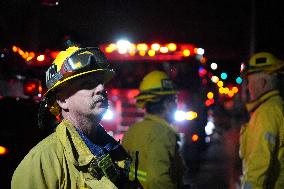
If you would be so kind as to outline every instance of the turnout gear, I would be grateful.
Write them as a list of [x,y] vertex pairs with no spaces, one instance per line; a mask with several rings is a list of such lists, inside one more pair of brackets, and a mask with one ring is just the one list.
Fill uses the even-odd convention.
[[129,129],[125,134],[122,144],[128,152],[133,160],[131,165],[129,177],[133,179],[135,174],[134,168],[135,152],[139,150],[139,165],[137,173],[138,178],[141,183],[145,189],[176,189],[181,187],[182,183],[182,177],[185,169],[182,158],[179,154],[177,141],[180,139],[176,131],[163,119],[159,117],[152,114],[146,114],[143,121],[136,123],[129,128]]
[[[128,178],[129,169],[131,161],[130,157],[118,142],[108,135],[99,123],[103,112],[98,110],[102,108],[106,111],[106,105],[84,108],[94,102],[94,98],[99,97],[97,102],[106,101],[103,95],[106,95],[103,84],[113,76],[114,72],[109,68],[105,58],[99,49],[95,48],[83,48],[71,47],[59,54],[52,65],[48,70],[46,74],[46,82],[48,89],[39,108],[44,108],[43,104],[47,105],[50,111],[56,106],[57,95],[63,95],[62,99],[69,100],[63,111],[57,112],[62,113],[63,119],[54,132],[39,143],[27,154],[14,173],[12,180],[12,188],[75,188],[85,188],[128,189],[129,185],[133,186],[133,183]],[[84,75],[85,77],[77,83],[71,79],[80,77]],[[70,80],[72,80],[75,87],[69,87],[65,83]],[[83,100],[84,104],[77,103],[79,99]],[[87,87],[83,84],[87,83]],[[56,91],[60,87],[60,91]],[[61,88],[62,84],[65,87]],[[93,112],[88,112],[93,109]]]
[[[19,188],[26,189],[35,187],[40,188],[103,188],[108,189],[125,188],[123,184],[127,184],[128,176],[127,168],[125,162],[129,161],[129,156],[124,150],[113,138],[109,136],[100,125],[98,129],[100,141],[98,149],[102,149],[103,156],[95,155],[91,147],[83,140],[81,135],[69,121],[64,119],[56,129],[56,131],[34,147],[21,163],[14,173],[12,180],[12,188]],[[114,170],[116,172],[109,172]],[[29,172],[26,170],[32,170]]]
[[159,71],[153,71],[146,75],[143,79],[141,83],[139,88],[140,92],[136,97],[136,103],[138,107],[143,108],[144,108],[146,103],[149,102],[155,102],[159,100],[160,96],[167,95],[176,94],[177,92],[176,86],[175,86],[173,82],[168,76],[165,72]]
[[240,134],[240,156],[243,161],[243,176],[242,181],[243,189],[280,189],[284,188],[284,118],[284,103],[276,89],[261,96],[257,100],[247,104],[247,108],[251,115],[249,123],[242,127]]

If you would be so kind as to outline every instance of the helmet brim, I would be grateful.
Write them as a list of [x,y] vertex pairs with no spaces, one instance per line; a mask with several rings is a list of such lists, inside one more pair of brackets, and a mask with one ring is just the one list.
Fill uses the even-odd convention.
[[44,97],[46,97],[48,98],[55,90],[56,89],[61,85],[66,82],[75,78],[85,75],[97,72],[102,73],[104,78],[103,79],[104,83],[106,83],[110,81],[114,76],[115,74],[114,70],[110,69],[94,69],[96,70],[92,70],[79,73],[75,74],[64,79],[60,81],[59,81],[55,84],[49,89],[48,89],[44,95]]
[[271,66],[256,68],[252,68],[245,71],[240,75],[243,77],[247,77],[249,75],[256,73],[263,72],[269,74],[271,74],[279,72],[281,69],[282,71],[284,67],[284,63],[280,64]]
[[146,93],[144,92],[143,94],[143,92],[139,94],[136,97],[135,95],[136,100],[140,100],[152,98],[159,96],[166,95],[177,94],[177,90],[172,90],[168,91],[158,91]]
[[151,92],[147,93],[143,92],[139,94],[135,97],[136,101],[136,106],[139,108],[144,108],[146,103],[148,102],[152,102],[157,100],[160,96],[169,95],[173,95],[177,94],[177,90],[172,90],[168,91],[159,91]]

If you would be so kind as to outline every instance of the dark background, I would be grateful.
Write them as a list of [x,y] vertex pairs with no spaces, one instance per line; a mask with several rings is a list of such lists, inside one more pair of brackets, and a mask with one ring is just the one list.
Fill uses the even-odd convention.
[[284,16],[279,0],[251,0],[229,1],[183,0],[178,1],[170,0],[158,1],[104,0],[83,0],[79,1],[59,0],[59,6],[49,6],[45,4],[54,2],[54,0],[12,0],[0,2],[0,46],[4,47],[12,44],[16,44],[23,48],[37,51],[45,49],[64,49],[64,39],[68,38],[83,45],[94,46],[104,43],[114,42],[123,37],[133,42],[176,42],[193,43],[205,49],[205,55],[210,59],[240,62],[246,59],[251,53],[266,50],[271,52],[282,58],[284,24],[283,20]]

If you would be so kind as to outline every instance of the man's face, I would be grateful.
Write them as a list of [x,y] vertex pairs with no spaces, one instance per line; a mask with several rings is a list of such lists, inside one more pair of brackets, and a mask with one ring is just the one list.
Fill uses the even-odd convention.
[[262,93],[264,82],[263,84],[264,80],[263,82],[264,79],[260,77],[259,73],[255,73],[248,75],[248,88],[250,95],[251,101],[256,100]]
[[69,95],[65,100],[67,104],[67,110],[72,116],[76,116],[81,118],[94,119],[100,121],[103,115],[108,107],[108,101],[106,92],[103,84],[96,79],[97,75],[95,76],[92,74],[88,74],[88,75],[75,79],[67,85],[64,89],[63,93]]
[[165,104],[165,108],[167,111],[167,121],[170,123],[174,122],[174,115],[177,109],[178,100],[177,95],[173,95],[167,100],[166,100]]

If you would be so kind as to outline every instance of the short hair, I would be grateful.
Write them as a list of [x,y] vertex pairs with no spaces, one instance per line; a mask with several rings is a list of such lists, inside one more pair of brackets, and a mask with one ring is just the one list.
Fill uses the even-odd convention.
[[155,114],[159,114],[163,112],[164,110],[164,102],[168,100],[173,100],[173,97],[176,95],[160,95],[156,97],[155,101],[152,101],[146,102],[145,107],[147,113]]
[[277,74],[270,74],[263,72],[261,72],[257,74],[258,79],[263,78],[267,81],[267,86],[265,87],[269,90],[276,89],[279,87],[279,79]]

